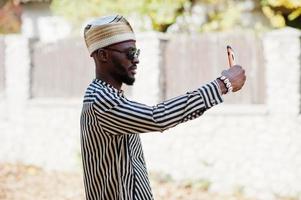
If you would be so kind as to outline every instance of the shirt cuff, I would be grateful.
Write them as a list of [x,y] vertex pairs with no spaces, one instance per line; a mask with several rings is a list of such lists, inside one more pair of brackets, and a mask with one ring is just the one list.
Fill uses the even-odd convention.
[[219,85],[216,80],[205,85],[198,89],[198,90],[203,98],[204,100],[205,105],[207,109],[208,109],[223,102],[222,93],[220,88]]

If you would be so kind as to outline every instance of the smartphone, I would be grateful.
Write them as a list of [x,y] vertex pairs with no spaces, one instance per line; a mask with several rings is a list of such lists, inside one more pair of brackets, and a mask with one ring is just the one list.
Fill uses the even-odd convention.
[[231,67],[235,65],[236,65],[234,53],[233,48],[232,50],[231,46],[227,45],[227,53],[229,65]]

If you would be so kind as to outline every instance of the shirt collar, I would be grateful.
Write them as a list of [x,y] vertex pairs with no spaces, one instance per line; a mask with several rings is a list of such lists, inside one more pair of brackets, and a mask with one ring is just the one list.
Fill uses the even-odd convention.
[[108,83],[102,80],[96,78],[92,81],[100,85],[111,89],[115,92],[123,95],[124,91],[123,90],[119,90],[114,87]]

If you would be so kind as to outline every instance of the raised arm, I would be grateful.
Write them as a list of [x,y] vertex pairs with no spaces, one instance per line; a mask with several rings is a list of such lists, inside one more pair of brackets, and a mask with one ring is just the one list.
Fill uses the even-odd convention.
[[[121,134],[135,134],[156,131],[163,131],[175,126],[180,123],[199,117],[207,110],[223,101],[221,96],[227,92],[226,86],[224,84],[221,80],[217,79],[195,90],[169,100],[165,101],[154,106],[149,106],[129,100],[122,96],[114,94],[105,89],[101,90],[94,94],[94,101],[93,106],[95,114],[104,131],[108,133],[120,135]],[[233,90],[231,91],[235,92],[241,89],[246,79],[245,73],[241,66],[236,65],[222,72],[222,75],[227,77],[232,84]]]
[[185,94],[163,102],[158,104],[155,106],[149,106],[132,101],[129,100],[121,96],[114,95],[106,90],[102,90],[95,94],[94,109],[96,115],[104,131],[113,134],[133,134],[156,131],[162,131],[175,126],[180,123],[199,117],[207,110],[213,106],[223,102],[218,82],[214,81],[207,84],[194,91],[188,92]]

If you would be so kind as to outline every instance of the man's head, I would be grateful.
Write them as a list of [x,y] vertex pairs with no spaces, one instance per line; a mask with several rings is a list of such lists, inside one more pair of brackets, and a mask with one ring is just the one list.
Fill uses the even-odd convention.
[[86,44],[91,57],[93,57],[96,64],[96,75],[101,77],[107,81],[116,83],[117,85],[124,83],[129,85],[133,84],[135,80],[134,76],[136,72],[137,65],[139,62],[138,58],[139,52],[136,48],[135,40],[135,36],[131,27],[127,20],[123,17],[119,15],[113,16],[108,16],[100,18],[88,23],[85,29],[84,34]]

